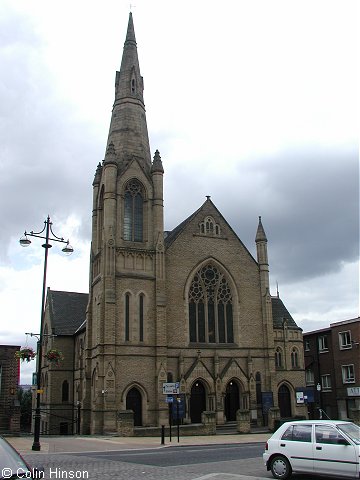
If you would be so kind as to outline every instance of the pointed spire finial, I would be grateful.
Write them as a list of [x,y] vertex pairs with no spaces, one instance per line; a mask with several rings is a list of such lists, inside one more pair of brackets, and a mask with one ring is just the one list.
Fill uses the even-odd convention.
[[153,164],[152,162],[151,172],[159,172],[164,173],[164,171],[160,154],[158,149],[157,149],[153,158]]
[[131,43],[135,45],[136,46],[137,45],[136,42],[135,31],[133,21],[132,13],[130,10],[129,15],[129,17],[127,31],[126,37],[124,45],[125,46]]
[[255,241],[256,243],[259,242],[263,241],[267,242],[267,238],[261,221],[261,216],[259,216],[259,222],[256,235]]
[[108,146],[106,152],[104,163],[104,164],[117,162],[116,161],[116,153],[114,145],[112,141],[108,144]]
[[100,183],[101,177],[102,167],[100,161],[97,166],[97,168],[94,177],[93,186]]

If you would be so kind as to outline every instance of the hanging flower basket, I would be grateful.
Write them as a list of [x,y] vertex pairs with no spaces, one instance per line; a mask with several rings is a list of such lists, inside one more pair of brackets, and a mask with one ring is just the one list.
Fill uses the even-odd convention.
[[34,350],[32,348],[28,347],[24,347],[17,351],[15,353],[15,357],[19,359],[20,359],[23,363],[24,361],[29,362],[35,358],[36,354]]
[[51,363],[57,365],[64,359],[64,357],[61,351],[57,349],[53,348],[53,349],[48,350],[44,357],[45,358]]

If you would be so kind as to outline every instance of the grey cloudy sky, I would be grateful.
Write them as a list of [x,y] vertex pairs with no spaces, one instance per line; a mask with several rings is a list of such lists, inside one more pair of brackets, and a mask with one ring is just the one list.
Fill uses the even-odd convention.
[[[133,12],[144,91],[151,150],[159,149],[165,169],[165,228],[170,230],[199,207],[208,194],[251,253],[255,256],[255,234],[260,214],[268,239],[272,295],[278,281],[281,299],[305,332],[359,315],[359,206],[357,29],[359,20],[356,0],[342,1],[202,1],[137,0]],[[103,159],[113,101],[115,71],[119,69],[130,4],[122,0],[88,1],[2,0],[0,8],[0,160],[1,216],[0,297],[3,317],[0,343],[26,343],[24,332],[39,330],[43,250],[37,244],[22,250],[17,242],[24,230],[40,230],[48,213],[53,218],[55,234],[70,238],[77,252],[64,260],[55,247],[51,250],[47,285],[58,290],[87,291],[93,177],[97,163]]]

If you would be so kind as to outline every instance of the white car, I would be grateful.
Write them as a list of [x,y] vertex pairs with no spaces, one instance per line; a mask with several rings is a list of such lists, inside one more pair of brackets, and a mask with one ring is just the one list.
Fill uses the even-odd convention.
[[285,480],[290,477],[292,473],[304,473],[324,475],[339,478],[343,477],[352,478],[360,478],[360,427],[351,422],[331,420],[303,420],[299,421],[286,422],[274,433],[266,443],[263,459],[267,470],[271,470],[273,478]]

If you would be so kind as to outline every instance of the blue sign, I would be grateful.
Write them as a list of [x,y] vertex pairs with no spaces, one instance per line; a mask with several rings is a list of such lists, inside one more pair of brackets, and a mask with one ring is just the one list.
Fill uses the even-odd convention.
[[166,403],[173,403],[173,396],[169,395],[167,395],[166,399]]
[[172,417],[174,420],[181,419],[185,417],[185,402],[183,396],[175,396],[173,397],[172,410]]
[[274,403],[273,402],[273,392],[263,392],[261,393],[262,397],[262,406],[263,414],[267,414],[270,408],[273,407]]
[[314,388],[297,388],[296,391],[296,393],[301,392],[303,393],[303,397],[304,401],[305,404],[314,403],[315,401]]

